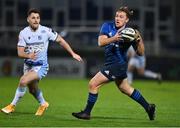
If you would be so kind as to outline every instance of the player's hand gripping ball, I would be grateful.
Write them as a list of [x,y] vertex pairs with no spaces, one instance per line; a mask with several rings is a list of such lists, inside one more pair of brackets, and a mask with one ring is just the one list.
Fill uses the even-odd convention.
[[132,28],[128,28],[130,27],[126,28],[121,31],[120,32],[121,37],[122,35],[122,39],[125,39],[123,40],[129,42],[134,41],[139,41],[140,37],[139,32],[136,30]]

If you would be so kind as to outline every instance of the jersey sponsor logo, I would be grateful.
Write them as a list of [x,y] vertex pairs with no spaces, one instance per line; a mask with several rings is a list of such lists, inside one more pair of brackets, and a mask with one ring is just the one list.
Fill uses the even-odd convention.
[[43,42],[34,42],[36,43],[32,43],[28,44],[27,42],[27,45],[25,49],[25,52],[28,53],[34,52],[37,53],[41,52],[45,49],[44,44]]

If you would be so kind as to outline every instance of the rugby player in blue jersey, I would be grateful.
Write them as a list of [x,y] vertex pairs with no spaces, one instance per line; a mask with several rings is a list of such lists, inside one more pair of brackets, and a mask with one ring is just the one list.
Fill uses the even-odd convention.
[[18,55],[20,58],[24,58],[24,74],[20,79],[14,98],[11,103],[7,106],[1,109],[1,111],[7,114],[11,113],[15,111],[15,107],[19,100],[23,97],[26,92],[26,86],[28,86],[29,90],[29,91],[35,98],[39,103],[40,105],[35,115],[40,116],[41,116],[48,107],[49,103],[44,99],[42,91],[38,88],[38,84],[39,80],[40,80],[47,75],[49,67],[47,53],[48,49],[49,41],[58,43],[72,55],[72,57],[78,61],[82,61],[82,58],[72,50],[68,43],[59,35],[54,31],[50,28],[40,25],[40,13],[38,10],[34,9],[30,9],[28,12],[27,22],[30,24],[22,30],[21,31],[19,35],[19,40],[17,46]]
[[99,46],[104,48],[105,52],[105,63],[103,68],[101,68],[99,72],[90,80],[89,85],[89,93],[87,101],[87,104],[83,111],[77,112],[73,112],[72,115],[77,118],[82,119],[89,120],[91,117],[91,112],[96,101],[97,101],[99,88],[105,84],[113,80],[120,91],[139,103],[145,110],[146,111],[148,115],[150,120],[154,120],[155,114],[155,104],[151,104],[147,102],[140,92],[129,85],[127,79],[127,52],[128,48],[132,45],[138,55],[143,55],[144,53],[144,45],[141,37],[139,33],[140,32],[136,32],[139,36],[135,36],[135,40],[133,41],[128,41],[128,39],[122,38],[122,36],[121,31],[126,28],[126,24],[127,24],[132,13],[128,8],[129,7],[120,7],[116,12],[114,21],[110,22],[106,22],[102,25],[98,39],[98,42]]

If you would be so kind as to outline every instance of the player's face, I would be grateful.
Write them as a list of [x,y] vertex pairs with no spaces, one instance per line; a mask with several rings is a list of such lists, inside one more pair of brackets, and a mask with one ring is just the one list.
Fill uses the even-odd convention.
[[115,17],[115,24],[117,28],[119,28],[125,25],[129,20],[129,19],[126,14],[125,12],[121,11],[117,11]]
[[40,21],[40,15],[37,13],[32,13],[28,16],[27,20],[30,26],[33,30],[35,30],[39,27]]

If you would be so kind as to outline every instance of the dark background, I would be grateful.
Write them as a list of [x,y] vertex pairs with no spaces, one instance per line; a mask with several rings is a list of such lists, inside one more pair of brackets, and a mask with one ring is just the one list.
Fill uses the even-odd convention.
[[[130,25],[136,26],[140,31],[143,37],[145,44],[147,59],[147,68],[162,73],[163,79],[174,80],[178,80],[180,77],[180,30],[180,15],[178,15],[180,3],[180,0],[0,0],[0,62],[3,58],[7,58],[2,63],[1,68],[4,76],[11,76],[10,67],[11,69],[11,57],[17,57],[16,45],[17,45],[18,34],[21,29],[27,25],[26,19],[27,15],[26,14],[29,8],[38,8],[41,12],[41,24],[51,27],[56,31],[65,36],[64,37],[77,52],[87,61],[86,66],[86,77],[92,76],[103,63],[103,50],[97,46],[97,39],[100,26],[105,21],[113,20],[115,11],[121,6],[127,6],[134,11],[134,15],[131,18]],[[49,46],[49,57],[71,57],[57,44]]]

